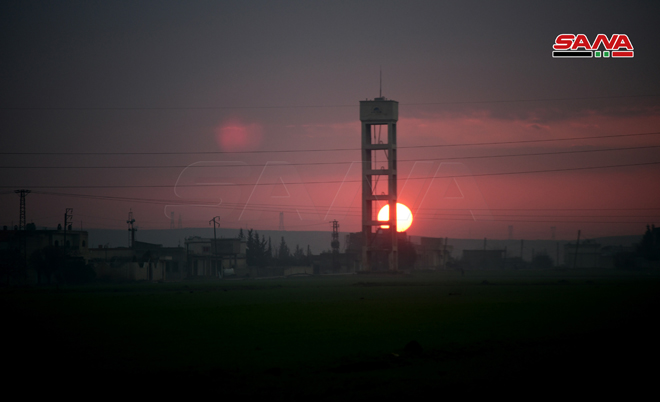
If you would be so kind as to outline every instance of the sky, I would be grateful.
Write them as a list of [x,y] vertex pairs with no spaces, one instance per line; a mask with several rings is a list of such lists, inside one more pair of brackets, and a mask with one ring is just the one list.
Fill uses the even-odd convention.
[[[643,234],[646,225],[660,222],[660,50],[659,4],[655,2],[577,2],[297,1],[140,1],[25,1],[0,3],[0,38],[3,54],[0,66],[0,224],[12,227],[19,222],[19,188],[32,190],[26,199],[26,220],[41,228],[63,223],[65,208],[73,208],[73,227],[125,229],[130,210],[139,228],[209,227],[209,220],[218,215],[223,228],[331,230],[330,221],[337,219],[343,232],[361,230],[359,101],[378,97],[382,70],[382,95],[399,102],[398,139],[399,199],[413,210],[414,222],[407,233],[418,236],[477,238],[573,239],[580,229],[583,237]],[[634,58],[553,59],[554,38],[563,33],[584,34],[592,41],[597,35],[627,34],[634,48]]]

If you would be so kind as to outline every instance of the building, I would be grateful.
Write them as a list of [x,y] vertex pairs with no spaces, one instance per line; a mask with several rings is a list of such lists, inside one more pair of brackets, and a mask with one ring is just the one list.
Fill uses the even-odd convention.
[[29,256],[36,251],[50,246],[57,247],[62,247],[66,249],[68,255],[87,259],[88,243],[88,232],[85,231],[49,229],[37,230],[34,225],[28,224],[25,230],[3,230],[0,234],[0,250],[21,249],[21,242],[24,242],[26,254]]
[[186,258],[185,247],[167,247],[157,244],[135,241],[133,248],[107,248],[101,247],[89,250],[89,261],[93,268],[98,279],[120,281],[174,281],[186,279]]
[[[379,229],[376,232],[372,233],[370,238],[369,257],[370,267],[369,271],[386,271],[390,270],[391,240],[391,231],[388,229]],[[342,264],[346,264],[346,271],[350,272],[367,271],[364,260],[365,256],[363,252],[364,233],[350,233],[346,239],[346,249],[344,257],[340,257]],[[414,251],[405,247],[405,243],[408,243],[408,237],[406,232],[397,232],[397,248],[400,252],[397,253],[397,268],[401,262],[403,264],[401,268],[410,269],[414,268],[413,264],[407,263],[407,260],[411,257],[403,250]]]
[[350,272],[357,272],[360,270],[362,254],[362,245],[364,236],[362,232],[355,233],[350,233],[346,235],[345,244],[346,245],[345,250],[344,257],[343,257],[349,271]]
[[5,227],[0,233],[0,257],[4,266],[2,275],[9,275],[24,283],[39,283],[41,278],[40,274],[31,263],[32,258],[36,252],[51,247],[58,248],[62,250],[70,261],[76,260],[83,264],[87,262],[89,257],[88,248],[88,232],[84,231],[53,229],[45,229],[37,230],[35,224],[27,224],[25,230],[9,230]]
[[461,262],[463,267],[467,269],[499,269],[504,268],[505,262],[505,250],[463,250],[463,253]]
[[637,267],[638,254],[635,251],[635,247],[631,245],[629,246],[617,245],[619,246],[605,246],[600,249],[599,267],[604,268],[612,268],[633,269]]
[[587,240],[579,244],[573,243],[569,243],[564,246],[564,263],[569,268],[591,268],[600,267],[601,249],[601,244]]
[[420,244],[415,244],[415,248],[417,255],[415,265],[415,270],[434,270],[447,269],[447,264],[452,251],[453,251],[453,246],[447,245],[447,239],[427,237],[420,237]]
[[233,274],[236,269],[243,269],[247,268],[246,254],[247,248],[246,241],[239,238],[222,238],[214,239],[195,236],[185,239],[185,245],[187,264],[187,276],[191,278],[198,277],[221,277],[225,274]]

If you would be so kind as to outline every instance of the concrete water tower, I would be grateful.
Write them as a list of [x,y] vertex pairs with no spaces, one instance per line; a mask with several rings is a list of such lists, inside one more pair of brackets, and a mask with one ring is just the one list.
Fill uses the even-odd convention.
[[[397,160],[396,127],[398,119],[398,102],[381,96],[372,100],[360,101],[360,117],[362,129],[362,228],[363,237],[362,270],[371,271],[374,253],[378,252],[389,251],[388,267],[389,271],[398,271],[397,222]],[[379,222],[376,215],[378,211],[373,208],[386,202],[389,206],[389,229],[380,229],[385,222]],[[387,192],[382,191],[378,195],[376,184],[387,178]],[[376,241],[376,235],[389,238],[389,241]],[[382,129],[386,127],[386,134]],[[382,155],[382,162],[378,160]],[[376,226],[376,233],[372,230]]]

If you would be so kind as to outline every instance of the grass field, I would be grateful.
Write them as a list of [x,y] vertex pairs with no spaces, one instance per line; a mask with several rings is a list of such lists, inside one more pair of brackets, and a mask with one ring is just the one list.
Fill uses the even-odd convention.
[[509,389],[514,393],[529,389],[563,390],[576,387],[606,392],[610,387],[640,390],[652,385],[657,374],[643,367],[659,358],[656,327],[660,304],[660,272],[585,271],[466,271],[465,277],[456,272],[420,273],[404,276],[351,275],[212,282],[149,283],[56,288],[1,289],[0,296],[6,318],[4,327],[7,364],[16,374],[10,381],[37,378],[44,382],[74,384],[78,381],[103,387],[148,386],[161,391],[179,387],[222,389],[224,395],[260,395],[290,399],[313,397],[331,400],[371,396],[392,397],[432,391],[484,392],[493,389]]

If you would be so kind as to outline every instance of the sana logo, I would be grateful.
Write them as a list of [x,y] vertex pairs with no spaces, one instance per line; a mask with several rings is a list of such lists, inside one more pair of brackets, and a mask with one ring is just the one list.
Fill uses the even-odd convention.
[[553,58],[601,58],[634,58],[634,49],[629,37],[625,34],[613,34],[609,38],[604,34],[598,34],[592,43],[585,34],[561,34],[556,37],[552,54]]

